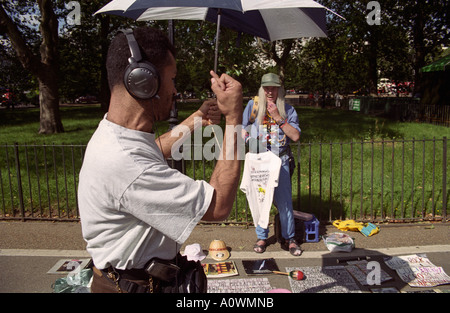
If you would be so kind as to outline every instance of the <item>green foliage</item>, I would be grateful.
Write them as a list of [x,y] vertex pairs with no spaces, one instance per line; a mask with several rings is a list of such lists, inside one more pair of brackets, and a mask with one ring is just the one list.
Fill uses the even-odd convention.
[[[268,71],[283,71],[287,89],[293,88],[307,91],[334,92],[349,93],[359,90],[365,92],[376,85],[377,78],[386,77],[394,81],[413,81],[418,60],[430,61],[441,53],[442,47],[449,44],[448,15],[444,2],[389,0],[381,2],[381,25],[369,25],[366,20],[368,0],[350,2],[321,0],[320,2],[343,16],[345,21],[331,13],[327,14],[328,37],[278,41],[278,52],[293,44],[288,56],[278,54],[278,58],[287,57],[286,64],[280,63],[283,68],[268,68],[259,57],[263,52],[254,37],[222,28],[220,36],[219,73],[228,73],[239,78],[246,94],[255,94],[261,75]],[[59,56],[60,75],[59,90],[63,102],[72,102],[76,97],[89,94],[99,96],[105,95],[101,79],[105,79],[104,66],[104,54],[111,37],[121,28],[145,24],[168,31],[168,21],[136,22],[130,19],[109,15],[92,15],[109,0],[81,1],[81,25],[68,25],[66,19],[70,9],[65,7],[66,1],[54,0],[54,9],[59,18],[60,27]],[[213,68],[215,40],[217,29],[215,24],[201,21],[175,21],[175,45],[178,51],[178,67],[177,88],[180,93],[187,91],[204,96],[209,89],[209,70]],[[40,42],[38,13],[36,6],[28,1],[7,1],[1,4],[13,17],[27,43],[37,54]],[[0,50],[1,58],[12,62],[1,64],[9,75],[0,77],[0,84],[14,86],[19,94],[25,91],[36,90],[37,85],[30,75],[17,70],[21,67],[11,47],[2,43]]]

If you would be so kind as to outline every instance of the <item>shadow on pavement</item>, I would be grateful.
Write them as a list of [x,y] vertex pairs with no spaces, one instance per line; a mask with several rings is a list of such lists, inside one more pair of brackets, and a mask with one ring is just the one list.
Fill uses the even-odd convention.
[[[426,293],[441,292],[449,288],[444,285],[436,286],[424,286],[418,287],[410,286],[409,283],[418,283],[414,275],[411,270],[405,268],[402,272],[403,280],[396,271],[388,266],[386,261],[394,259],[398,265],[400,259],[394,256],[384,254],[378,251],[358,248],[349,253],[343,252],[332,252],[322,255],[321,266],[301,267],[287,267],[285,271],[301,270],[305,276],[304,280],[298,281],[290,280],[291,289],[293,293],[358,293],[362,292],[383,293],[396,293],[401,292]],[[422,255],[418,254],[419,257],[413,259],[412,263],[420,264],[422,269],[427,268],[427,262],[432,262],[437,268],[440,264],[434,264],[431,259],[421,257]],[[425,270],[423,276],[417,275],[419,279],[425,281],[430,279]]]

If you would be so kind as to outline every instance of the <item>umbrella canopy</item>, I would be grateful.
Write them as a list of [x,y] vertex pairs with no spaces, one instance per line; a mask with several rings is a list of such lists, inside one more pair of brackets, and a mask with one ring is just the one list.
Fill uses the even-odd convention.
[[421,72],[431,72],[442,71],[446,71],[450,69],[450,54],[428,65],[421,68]]
[[271,41],[291,38],[312,37],[327,37],[325,13],[329,9],[311,0],[183,0],[114,0],[95,13],[104,13],[128,17],[138,21],[179,19],[184,20],[204,20],[217,23],[220,15],[220,25],[234,30],[252,35]]
[[326,37],[326,18],[325,14],[327,10],[339,16],[327,8],[312,0],[113,0],[94,14],[106,13],[131,18],[138,21],[153,20],[204,20],[217,23],[217,37],[215,51],[214,71],[217,71],[220,26],[224,26],[239,32],[243,32],[252,35],[271,41],[286,39],[306,37]]

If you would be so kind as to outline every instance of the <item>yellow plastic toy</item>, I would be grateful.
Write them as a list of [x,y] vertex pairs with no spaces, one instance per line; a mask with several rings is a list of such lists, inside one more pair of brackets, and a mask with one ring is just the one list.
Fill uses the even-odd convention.
[[379,232],[379,227],[371,223],[367,223],[357,222],[354,220],[344,220],[346,221],[338,220],[333,221],[333,225],[342,231],[360,231],[364,236],[369,237]]

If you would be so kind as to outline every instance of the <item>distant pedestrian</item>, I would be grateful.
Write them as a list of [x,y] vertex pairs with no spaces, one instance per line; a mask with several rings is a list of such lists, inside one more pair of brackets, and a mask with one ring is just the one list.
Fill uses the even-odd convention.
[[308,105],[311,106],[313,105],[314,100],[313,93],[311,92],[309,92],[308,97]]
[[314,94],[314,102],[316,107],[320,106],[319,105],[319,94],[317,90]]
[[340,107],[341,105],[342,96],[340,95],[338,91],[337,91],[334,96],[335,98],[335,105],[336,107]]

